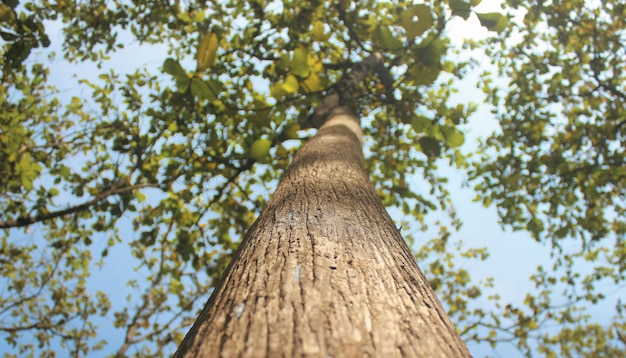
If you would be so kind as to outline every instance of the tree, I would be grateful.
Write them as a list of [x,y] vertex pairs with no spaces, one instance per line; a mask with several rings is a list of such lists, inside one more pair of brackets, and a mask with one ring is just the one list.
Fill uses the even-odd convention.
[[257,355],[278,356],[328,355],[337,356],[383,355],[392,356],[471,356],[416,263],[393,221],[388,215],[366,173],[361,148],[362,133],[355,109],[345,103],[353,103],[352,94],[356,92],[368,69],[382,64],[383,56],[376,54],[355,67],[353,71],[342,79],[335,90],[317,107],[314,115],[327,117],[316,122],[323,123],[314,137],[299,151],[261,215],[247,234],[229,268],[177,353],[180,357]]
[[[518,23],[513,7],[507,16],[474,10],[479,1],[386,2],[382,1],[159,1],[45,1],[22,4],[9,0],[0,4],[1,59],[0,108],[0,280],[0,331],[14,355],[51,354],[65,348],[75,357],[103,349],[116,355],[161,356],[173,352],[248,229],[309,132],[300,131],[301,123],[348,69],[374,52],[381,52],[393,78],[390,87],[377,76],[367,77],[356,96],[363,120],[365,167],[384,205],[394,211],[430,282],[466,342],[515,342],[523,352],[567,355],[597,351],[618,355],[623,349],[623,304],[618,302],[615,321],[578,324],[579,311],[589,302],[605,302],[604,292],[593,284],[602,277],[623,283],[623,176],[619,163],[623,139],[622,114],[623,5],[609,0],[601,5],[553,2],[555,7],[536,7],[533,2],[509,1],[527,13],[526,23]],[[485,260],[487,249],[462,247],[454,233],[460,225],[445,176],[437,169],[447,163],[472,177],[481,201],[499,206],[505,224],[532,232],[538,240],[565,244],[581,233],[579,252],[553,251],[557,271],[544,269],[533,276],[539,290],[530,292],[523,307],[498,301],[492,309],[476,305],[493,291],[489,282],[477,283],[459,260]],[[500,115],[505,135],[494,135],[473,158],[462,151],[467,121],[477,106],[452,100],[456,81],[471,71],[475,62],[449,43],[448,26],[453,19],[477,19],[498,38],[474,45],[507,70],[497,77],[512,79],[508,98],[485,78],[484,87]],[[525,123],[520,116],[540,114],[546,102],[533,97],[545,88],[558,90],[567,111]],[[101,265],[108,274],[119,261],[132,262],[137,274],[123,277],[131,268],[114,273],[128,284],[120,298],[120,286],[107,290],[97,276]],[[144,58],[155,46],[168,54],[126,72],[112,65],[116,56]],[[571,120],[570,137],[543,130],[536,146],[533,123],[557,123],[564,118]],[[529,46],[554,48],[553,55],[543,58],[513,41],[516,30],[528,37]],[[565,65],[561,76],[526,77],[547,62]],[[434,239],[414,241],[408,223],[420,230],[436,226]],[[571,292],[563,310],[547,299],[555,289]],[[76,90],[60,68],[66,61],[80,71]],[[553,172],[546,171],[551,154],[568,164]],[[584,259],[598,265],[586,275],[572,262]],[[572,83],[584,83],[576,93],[564,91]],[[542,324],[557,324],[556,332],[543,330]],[[112,321],[114,334],[101,334]],[[568,175],[567,166],[576,168],[576,178]],[[515,211],[517,199],[526,209]],[[540,196],[546,184],[550,195]],[[578,67],[573,57],[584,59]],[[443,213],[449,217],[433,223]]]

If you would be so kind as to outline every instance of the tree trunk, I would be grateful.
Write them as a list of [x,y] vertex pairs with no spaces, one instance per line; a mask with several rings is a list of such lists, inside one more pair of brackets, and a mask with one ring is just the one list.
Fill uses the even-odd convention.
[[258,219],[245,236],[238,252],[195,323],[179,347],[176,357],[260,356],[271,357],[309,356],[314,357],[360,357],[367,356],[390,357],[466,357],[470,354],[417,265],[411,253],[377,195],[365,171],[359,121],[346,107],[337,107],[315,136],[300,150],[276,191]]

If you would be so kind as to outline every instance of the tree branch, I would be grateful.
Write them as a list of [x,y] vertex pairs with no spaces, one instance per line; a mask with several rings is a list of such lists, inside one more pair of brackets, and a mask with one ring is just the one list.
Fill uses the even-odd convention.
[[120,180],[110,188],[98,194],[95,198],[77,206],[69,207],[65,209],[33,216],[23,216],[13,220],[0,221],[0,229],[4,229],[18,227],[24,227],[39,222],[45,221],[85,210],[110,196],[120,194],[137,189],[149,187],[157,187],[157,184],[141,184],[126,186],[127,180]]
[[9,332],[15,332],[35,329],[42,330],[47,330],[52,329],[67,322],[67,319],[62,319],[57,322],[51,323],[45,323],[39,322],[24,326],[0,326],[0,331]]

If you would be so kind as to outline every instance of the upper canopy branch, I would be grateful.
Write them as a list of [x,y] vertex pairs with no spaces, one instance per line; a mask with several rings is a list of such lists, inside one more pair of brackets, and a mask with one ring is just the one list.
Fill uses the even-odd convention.
[[341,106],[347,107],[351,111],[355,113],[358,112],[356,101],[356,93],[360,83],[364,81],[368,73],[372,70],[376,73],[387,92],[388,97],[393,98],[392,93],[392,78],[388,70],[384,64],[384,59],[381,53],[376,52],[361,62],[353,64],[351,68],[333,87],[328,95],[318,104],[313,113],[303,124],[303,128],[319,128],[325,121],[334,108]]

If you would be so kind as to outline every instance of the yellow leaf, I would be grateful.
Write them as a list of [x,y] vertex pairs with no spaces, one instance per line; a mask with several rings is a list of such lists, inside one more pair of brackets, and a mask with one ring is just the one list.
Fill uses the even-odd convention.
[[322,71],[324,67],[322,61],[314,57],[313,57],[309,54],[307,58],[307,62],[313,72],[318,72]]
[[308,92],[318,92],[324,89],[321,79],[317,73],[313,73],[315,74],[310,75],[307,79],[302,82],[302,87]]
[[448,126],[441,126],[440,128],[445,140],[446,144],[452,148],[461,146],[464,142],[464,134],[456,128]]
[[14,20],[15,20],[15,16],[13,13],[11,8],[3,3],[0,3],[0,23],[6,23],[13,24]]
[[178,15],[177,13],[177,18],[187,23],[191,23],[193,21],[189,15],[185,13],[179,13]]
[[293,59],[291,62],[291,73],[302,78],[307,78],[310,74],[310,67],[307,60],[308,56],[306,49],[302,48],[303,47],[298,47],[294,52]]
[[296,94],[299,88],[299,83],[297,78],[293,75],[288,75],[284,82],[275,84],[276,85],[271,86],[270,91],[270,95],[275,98],[279,99],[289,95]]
[[324,25],[322,21],[318,20],[314,22],[314,24],[313,28],[311,32],[311,36],[312,40],[317,41],[321,41],[321,42],[325,41],[329,38],[328,37],[325,33]]
[[207,33],[201,40],[199,44],[196,57],[197,63],[197,72],[201,72],[212,66],[215,62],[216,58],[216,54],[218,47],[218,41],[216,33]]
[[204,11],[200,10],[201,11],[196,12],[193,17],[193,22],[201,22],[205,19],[205,15],[206,15]]
[[298,81],[296,77],[292,75],[288,75],[285,81],[282,86],[285,91],[289,94],[293,94],[297,92],[299,87]]

